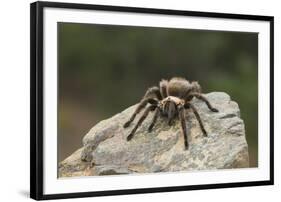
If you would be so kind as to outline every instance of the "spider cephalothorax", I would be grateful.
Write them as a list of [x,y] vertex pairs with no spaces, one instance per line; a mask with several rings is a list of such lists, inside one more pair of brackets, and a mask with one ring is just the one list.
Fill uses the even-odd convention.
[[185,117],[185,109],[191,109],[195,115],[198,121],[204,136],[207,136],[207,133],[204,127],[200,117],[196,109],[190,101],[195,97],[205,102],[210,110],[214,112],[218,112],[218,110],[212,106],[208,100],[201,94],[201,88],[198,82],[190,82],[183,78],[174,77],[170,80],[164,80],[160,81],[159,87],[153,87],[149,88],[137,107],[135,111],[129,120],[124,124],[124,128],[128,127],[135,118],[138,113],[149,103],[150,104],[145,110],[143,114],[138,121],[136,125],[131,132],[127,137],[128,141],[132,139],[137,129],[142,123],[151,111],[154,111],[154,115],[151,123],[148,130],[151,131],[156,122],[159,115],[163,116],[168,118],[168,124],[171,125],[174,118],[179,117],[184,137],[185,149],[188,149],[188,141],[186,128]]

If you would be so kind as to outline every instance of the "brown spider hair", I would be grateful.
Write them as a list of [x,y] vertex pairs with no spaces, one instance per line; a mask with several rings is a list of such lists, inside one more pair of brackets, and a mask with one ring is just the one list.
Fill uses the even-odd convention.
[[128,127],[135,118],[137,114],[141,112],[143,108],[145,108],[148,103],[151,104],[145,110],[143,114],[138,121],[136,125],[131,132],[127,137],[127,140],[130,141],[133,137],[137,129],[142,123],[151,111],[155,111],[153,118],[148,130],[151,131],[160,115],[168,118],[168,124],[171,125],[174,118],[179,117],[181,124],[182,129],[184,136],[185,149],[188,149],[188,142],[185,119],[185,109],[191,109],[195,115],[198,121],[204,136],[207,136],[207,133],[204,127],[198,112],[191,102],[191,100],[195,97],[205,102],[210,110],[214,112],[218,112],[218,110],[212,106],[208,100],[202,95],[201,91],[201,87],[197,81],[190,82],[184,78],[178,77],[174,77],[168,81],[169,80],[160,80],[159,87],[155,86],[148,89],[144,96],[135,110],[133,114],[128,121],[124,124],[124,128]]

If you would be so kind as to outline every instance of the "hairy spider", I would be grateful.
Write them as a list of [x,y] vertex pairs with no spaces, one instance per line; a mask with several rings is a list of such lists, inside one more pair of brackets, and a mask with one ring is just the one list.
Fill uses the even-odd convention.
[[145,110],[143,114],[140,118],[135,126],[127,137],[127,141],[130,141],[133,137],[137,129],[142,123],[151,111],[154,111],[154,115],[151,123],[148,129],[149,132],[151,132],[159,116],[160,115],[168,118],[168,124],[171,125],[174,118],[179,117],[181,124],[183,134],[184,138],[185,149],[188,149],[188,142],[186,126],[185,119],[185,109],[191,109],[195,115],[196,119],[198,120],[199,124],[204,136],[208,136],[197,110],[190,101],[195,97],[205,102],[209,109],[214,112],[218,112],[218,110],[212,106],[208,100],[201,94],[201,88],[198,82],[193,81],[191,82],[183,78],[175,77],[169,80],[163,80],[159,82],[159,87],[156,86],[149,88],[140,102],[133,114],[128,121],[124,124],[124,128],[128,127],[135,118],[137,114],[141,112],[143,108],[145,108],[148,103],[150,104]]

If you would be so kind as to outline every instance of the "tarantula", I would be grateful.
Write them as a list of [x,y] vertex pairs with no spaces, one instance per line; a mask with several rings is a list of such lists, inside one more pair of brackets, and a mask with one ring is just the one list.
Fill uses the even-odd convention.
[[151,132],[159,116],[166,117],[168,118],[168,124],[171,125],[174,118],[179,117],[181,124],[182,130],[184,137],[184,142],[186,151],[189,147],[185,119],[185,109],[191,109],[195,115],[196,119],[198,120],[199,124],[204,136],[208,136],[197,110],[191,102],[191,100],[195,97],[205,102],[209,109],[214,112],[218,112],[218,110],[212,106],[208,100],[201,94],[201,88],[198,82],[194,81],[190,82],[183,78],[175,77],[169,80],[163,80],[159,82],[159,87],[156,86],[149,88],[142,99],[134,112],[128,121],[124,124],[124,128],[127,128],[135,118],[137,114],[141,112],[143,108],[145,108],[148,103],[150,104],[145,110],[143,114],[140,118],[135,126],[127,137],[127,141],[130,141],[133,137],[137,129],[143,122],[150,112],[154,111],[154,115],[151,123],[148,129],[149,132]]

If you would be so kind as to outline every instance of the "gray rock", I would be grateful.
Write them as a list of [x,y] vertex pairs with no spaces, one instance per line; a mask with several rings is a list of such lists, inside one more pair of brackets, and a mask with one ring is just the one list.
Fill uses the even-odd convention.
[[184,150],[183,136],[181,130],[179,120],[175,120],[172,126],[168,126],[166,118],[159,118],[151,133],[148,132],[148,127],[152,119],[153,113],[151,113],[139,128],[131,141],[126,141],[127,136],[137,122],[139,116],[137,116],[134,122],[128,128],[124,129],[123,124],[129,119],[137,105],[132,106],[120,113],[106,120],[101,121],[90,130],[83,139],[83,147],[59,164],[59,176],[63,177],[67,176],[88,175],[110,175],[136,173],[167,172],[176,171],[201,170],[240,168],[249,167],[248,146],[245,137],[244,123],[240,116],[238,104],[230,99],[230,96],[225,93],[219,92],[214,92],[205,95],[212,105],[220,111],[218,113],[212,112],[208,109],[205,103],[194,98],[192,102],[198,110],[209,137],[203,136],[198,123],[194,115],[191,111],[186,110],[187,126],[187,130],[189,134],[189,150]]

